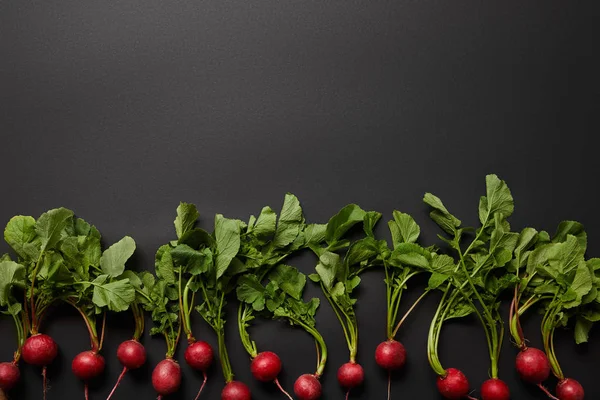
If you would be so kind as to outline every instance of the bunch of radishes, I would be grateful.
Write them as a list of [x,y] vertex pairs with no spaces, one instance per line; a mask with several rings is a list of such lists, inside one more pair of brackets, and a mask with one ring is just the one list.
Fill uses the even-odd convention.
[[[293,398],[278,382],[283,362],[273,351],[259,352],[250,335],[251,322],[258,316],[283,320],[304,330],[314,338],[317,350],[317,370],[299,377],[293,387],[298,400],[318,400],[321,396],[321,378],[327,362],[327,346],[315,323],[319,300],[302,301],[307,276],[282,261],[295,253],[309,248],[319,259],[310,280],[318,284],[340,323],[349,351],[349,361],[338,369],[337,378],[347,395],[364,381],[364,372],[357,360],[359,330],[353,293],[361,281],[360,274],[371,267],[384,267],[387,306],[386,339],[374,350],[377,364],[389,371],[388,400],[390,396],[391,371],[404,367],[407,350],[395,339],[400,327],[421,300],[435,290],[442,296],[430,326],[427,349],[429,363],[436,374],[438,391],[447,399],[471,398],[469,382],[460,369],[443,367],[438,355],[438,346],[443,326],[449,320],[473,314],[481,321],[490,357],[490,378],[481,384],[481,400],[509,400],[509,388],[499,377],[498,364],[503,334],[503,319],[499,312],[500,294],[509,291],[513,294],[509,318],[511,336],[519,350],[515,366],[524,381],[535,384],[551,398],[562,400],[582,400],[585,392],[579,383],[563,374],[553,344],[555,329],[574,319],[576,343],[586,342],[593,322],[600,320],[600,260],[584,258],[588,239],[582,225],[570,220],[560,224],[554,236],[528,228],[513,233],[507,219],[514,211],[513,197],[505,182],[494,175],[486,176],[486,194],[479,199],[479,228],[465,227],[435,195],[427,193],[423,200],[431,208],[430,216],[448,236],[441,236],[453,256],[441,253],[438,248],[417,245],[421,229],[410,215],[395,210],[389,224],[393,246],[375,236],[374,229],[382,214],[351,204],[343,208],[325,224],[307,224],[297,197],[287,193],[279,215],[268,206],[246,223],[216,215],[212,234],[196,226],[199,214],[194,204],[180,203],[174,223],[177,239],[159,248],[155,259],[156,276],[148,272],[134,273],[124,267],[137,245],[128,235],[103,251],[98,230],[65,208],[52,209],[38,217],[16,216],[8,222],[3,236],[18,257],[15,262],[7,255],[0,257],[0,312],[12,316],[17,334],[17,347],[12,362],[0,363],[0,390],[9,391],[19,380],[19,359],[42,368],[46,396],[46,369],[59,352],[55,340],[40,332],[42,322],[51,306],[65,303],[75,308],[82,317],[90,335],[91,349],[77,354],[72,363],[73,374],[85,382],[85,397],[88,398],[87,382],[103,373],[105,363],[101,353],[107,312],[132,311],[134,326],[132,338],[119,345],[116,356],[124,367],[107,400],[113,396],[127,371],[141,367],[146,361],[146,351],[139,341],[144,331],[144,312],[150,312],[154,325],[149,333],[165,337],[166,357],[154,367],[151,380],[159,398],[177,392],[182,380],[181,368],[174,358],[180,340],[185,334],[188,344],[184,356],[186,363],[204,374],[196,399],[200,398],[214,354],[210,344],[197,340],[192,331],[192,315],[194,308],[215,332],[226,385],[221,392],[222,400],[251,400],[250,389],[243,383],[235,381],[225,342],[225,307],[234,290],[240,303],[237,319],[240,338],[250,358],[250,371],[259,382],[274,382],[288,399]],[[541,329],[544,350],[528,347],[520,321],[526,313],[537,308],[544,311]],[[403,316],[398,315],[402,296],[410,279],[421,272],[429,274],[428,286]],[[542,384],[552,372],[558,379],[555,396]],[[362,226],[360,239],[355,228]]]

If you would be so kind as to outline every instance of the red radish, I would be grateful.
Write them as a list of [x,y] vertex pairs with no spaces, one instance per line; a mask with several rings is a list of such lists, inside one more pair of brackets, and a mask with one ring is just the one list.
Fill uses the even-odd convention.
[[143,345],[135,339],[133,339],[121,343],[117,350],[117,358],[124,367],[115,385],[106,400],[110,400],[128,370],[139,369],[146,361],[146,351]]
[[403,367],[406,360],[406,351],[403,345],[397,341],[393,339],[380,343],[376,349],[375,356],[376,363],[381,367],[387,370],[395,370]]
[[117,357],[121,364],[126,368],[131,370],[140,368],[146,361],[146,351],[144,347],[141,343],[136,340],[129,340],[120,344],[117,350]]
[[179,389],[181,382],[181,370],[179,364],[171,358],[167,358],[158,363],[154,369],[152,375],[152,383],[155,390],[160,396],[165,396],[174,393]]
[[251,393],[248,387],[244,383],[237,381],[232,381],[227,383],[223,390],[222,389],[221,398],[223,400],[251,400]]
[[87,381],[100,375],[103,373],[105,366],[105,361],[103,356],[93,351],[90,350],[79,353],[72,361],[72,370],[75,376],[83,381]]
[[251,372],[256,379],[262,382],[270,382],[276,380],[283,367],[280,358],[275,353],[268,351],[259,353],[252,361],[251,366]]
[[207,343],[203,341],[194,342],[187,347],[184,357],[187,364],[194,369],[205,372],[211,365],[213,361],[214,356],[212,347]]
[[320,399],[322,391],[321,385],[319,380],[317,376],[310,374],[304,374],[299,377],[296,381],[294,385],[294,392],[299,400],[315,400]]
[[199,399],[200,396],[207,381],[207,376],[206,372],[212,363],[214,356],[212,348],[208,343],[201,341],[196,342],[190,333],[188,340],[191,342],[185,352],[184,356],[187,364],[194,369],[203,372],[203,382],[196,396],[195,400]]
[[25,362],[29,364],[43,367],[49,364],[54,360],[58,353],[58,347],[54,340],[48,335],[38,333],[28,338],[25,342],[22,351],[22,357]]
[[550,364],[546,355],[543,351],[535,348],[525,348],[516,356],[516,369],[522,379],[528,383],[537,384],[541,383],[549,377],[550,373]]
[[344,364],[338,369],[337,376],[338,381],[341,386],[348,389],[351,389],[361,385],[364,379],[364,373],[363,369],[360,365],[356,363],[349,362]]
[[4,362],[0,364],[0,389],[6,391],[11,389],[18,383],[20,376],[20,371],[16,363],[12,362]]
[[496,378],[492,378],[484,382],[481,387],[481,396],[483,400],[510,400],[510,392],[508,387],[505,382],[501,380]]
[[441,395],[450,400],[457,400],[467,396],[469,392],[469,383],[465,375],[460,370],[453,368],[447,368],[445,376],[439,376],[437,379],[437,388]]
[[556,387],[556,391],[557,397],[561,400],[584,400],[584,390],[580,383],[572,378],[567,378],[562,380],[558,383]]

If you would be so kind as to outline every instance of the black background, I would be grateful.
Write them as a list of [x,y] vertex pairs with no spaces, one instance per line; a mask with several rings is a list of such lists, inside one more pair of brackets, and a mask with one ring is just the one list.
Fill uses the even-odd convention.
[[[0,220],[3,224],[16,214],[35,215],[58,206],[68,207],[100,229],[107,244],[131,234],[139,245],[132,265],[152,270],[155,249],[174,237],[173,216],[179,201],[195,202],[202,214],[201,224],[210,229],[215,212],[244,219],[267,203],[278,210],[287,190],[299,196],[309,221],[323,222],[349,201],[383,212],[386,221],[394,208],[411,213],[422,226],[424,244],[437,243],[437,231],[420,199],[426,190],[436,193],[463,222],[476,224],[478,197],[484,193],[484,175],[495,172],[508,182],[517,203],[512,222],[516,230],[528,225],[552,231],[563,218],[581,220],[588,228],[590,256],[599,256],[600,225],[597,210],[597,151],[591,140],[599,131],[600,66],[597,58],[599,31],[597,2],[532,1],[526,2],[395,1],[118,1],[65,0],[56,2],[0,2],[0,166],[2,173]],[[381,270],[365,274],[357,308],[361,334],[359,358],[368,375],[363,389],[350,398],[385,399],[387,375],[375,366],[373,350],[384,337],[385,302]],[[438,399],[433,376],[425,356],[426,334],[438,297],[431,295],[399,334],[409,353],[408,366],[393,379],[393,398]],[[50,369],[51,387],[48,399],[83,398],[82,386],[70,373],[70,359],[90,345],[81,319],[65,307],[48,319],[44,329],[60,343],[60,357]],[[442,364],[463,368],[475,390],[487,376],[488,363],[483,332],[474,319],[448,325],[441,339]],[[252,332],[260,348],[278,351],[284,362],[283,384],[290,389],[297,375],[314,370],[314,346],[307,334],[274,322],[260,322]],[[588,399],[600,399],[600,385],[594,382],[600,350],[600,330],[595,329],[588,345],[575,346],[571,331],[559,332],[556,342],[564,371],[584,384]],[[335,378],[336,368],[348,359],[342,333],[329,306],[323,302],[317,321],[330,347],[330,360],[324,379],[324,399],[344,398]],[[91,399],[105,399],[120,370],[115,347],[133,333],[129,313],[110,317],[105,350],[108,371],[92,388]],[[253,382],[231,313],[227,337],[236,377],[250,385],[255,399],[284,398],[271,387]],[[507,339],[502,355],[500,376],[510,384],[513,399],[545,398],[519,381],[513,367],[515,350]],[[127,376],[114,399],[154,398],[149,367]],[[22,365],[22,383],[11,393],[14,399],[41,399],[40,370]],[[0,319],[0,359],[9,360],[15,345],[11,320]],[[201,379],[184,366],[184,382],[178,399],[193,399]],[[223,384],[219,366],[213,368],[204,398],[217,399]],[[144,336],[151,366],[164,356],[164,341]],[[216,345],[215,336],[197,315],[194,322],[196,336]],[[532,318],[525,323],[532,344],[540,346],[539,319]],[[314,266],[314,259],[308,254],[291,261],[308,274]],[[412,287],[403,306],[418,295],[420,287]],[[378,234],[388,236],[385,224],[379,224]],[[320,294],[311,284],[307,296]]]

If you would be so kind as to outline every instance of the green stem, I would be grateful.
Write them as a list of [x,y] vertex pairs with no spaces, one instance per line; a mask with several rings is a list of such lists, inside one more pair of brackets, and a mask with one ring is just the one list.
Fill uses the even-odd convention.
[[225,342],[225,323],[222,318],[222,309],[224,301],[225,294],[222,292],[220,303],[218,310],[218,317],[216,327],[216,331],[218,338],[219,355],[221,362],[224,376],[226,384],[233,381],[234,376],[230,362]]
[[240,303],[238,310],[238,327],[240,338],[245,349],[253,360],[258,354],[257,350],[256,343],[250,339],[249,333],[247,329],[246,322],[251,318],[251,311],[248,304],[244,303]]
[[440,376],[444,376],[446,372],[439,359],[438,353],[437,338],[438,334],[437,333],[441,328],[446,313],[441,313],[449,291],[450,291],[451,285],[449,282],[441,299],[431,323],[428,335],[428,343],[427,345],[428,349],[427,354],[429,363],[433,370]]
[[323,374],[326,364],[328,356],[327,347],[325,342],[321,334],[314,328],[298,319],[291,318],[292,321],[305,329],[308,333],[312,335],[315,340],[317,344],[318,350],[318,357],[317,364],[318,364],[315,376],[319,377]]
[[[467,281],[483,310],[483,316],[481,316],[476,307],[473,307],[481,321],[488,341],[488,348],[490,356],[491,366],[491,377],[495,379],[498,377],[498,359],[497,355],[499,352],[499,347],[500,343],[498,337],[497,322],[493,317],[487,305],[482,298],[472,280],[466,265],[464,256],[457,245],[457,249],[462,267],[467,279]],[[483,226],[479,232],[483,231]]]
[[25,340],[24,324],[24,320],[18,319],[17,315],[11,314],[13,318],[15,325],[17,333],[17,349],[14,354],[13,363],[16,364],[18,363],[21,355],[22,348],[24,344]]
[[180,312],[182,320],[183,330],[187,337],[188,343],[191,344],[195,342],[195,339],[192,333],[191,322],[191,312],[189,303],[189,299],[190,285],[193,283],[195,276],[192,276],[188,281],[185,287],[182,295],[183,301],[182,307]]
[[145,323],[143,312],[137,302],[131,303],[131,309],[134,315],[135,327],[133,338],[134,340],[138,341],[141,337],[143,335]]
[[405,320],[409,315],[415,308],[419,303],[429,292],[429,290],[425,290],[424,292],[413,304],[398,323],[392,333],[391,337],[389,337],[390,340],[395,338],[396,335],[399,329]]
[[553,374],[560,380],[564,380],[564,375],[561,368],[555,353],[554,344],[555,319],[558,312],[559,306],[554,305],[554,299],[546,313],[542,322],[542,332],[544,344],[544,348],[551,366]]
[[100,344],[97,332],[96,327],[95,319],[91,318],[86,314],[84,310],[71,301],[67,301],[67,303],[73,306],[80,314],[84,320],[90,336],[92,351],[96,353],[100,351]]
[[337,305],[331,297],[328,291],[325,287],[321,281],[321,286],[326,298],[330,304],[336,315],[342,327],[349,351],[352,352],[352,341],[349,334],[346,324],[341,315]]

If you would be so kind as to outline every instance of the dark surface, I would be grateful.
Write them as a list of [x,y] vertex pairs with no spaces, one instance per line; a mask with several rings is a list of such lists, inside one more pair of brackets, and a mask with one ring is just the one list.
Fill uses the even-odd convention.
[[[552,231],[561,219],[578,219],[586,224],[590,241],[589,256],[599,256],[600,225],[597,210],[597,151],[590,139],[599,132],[600,90],[597,48],[600,31],[597,2],[489,2],[397,1],[388,2],[312,1],[134,1],[96,2],[79,0],[51,2],[0,1],[0,167],[3,173],[0,218],[2,225],[14,214],[38,215],[49,207],[66,206],[98,226],[108,244],[129,233],[138,243],[134,266],[152,269],[155,248],[174,237],[173,214],[180,199],[198,204],[203,226],[210,227],[215,212],[245,219],[267,203],[278,209],[287,190],[299,196],[309,221],[324,221],[345,203],[355,202],[389,216],[394,208],[413,214],[422,227],[424,244],[437,242],[437,231],[420,199],[425,191],[435,192],[466,223],[476,223],[478,198],[484,192],[484,175],[493,171],[508,181],[516,200],[515,229],[530,225]],[[357,311],[361,326],[359,359],[368,374],[364,389],[352,394],[350,398],[385,399],[387,375],[376,368],[372,352],[384,336],[384,302],[382,272],[371,272],[364,276]],[[399,335],[410,355],[406,370],[393,378],[393,398],[438,399],[433,376],[425,356],[426,333],[438,298],[429,297]],[[48,399],[83,399],[82,386],[70,373],[70,359],[89,346],[84,325],[75,313],[65,308],[48,320],[45,330],[60,342],[60,359],[50,368],[51,386]],[[484,333],[474,320],[446,326],[440,345],[443,364],[463,368],[475,390],[488,375]],[[286,366],[281,381],[289,389],[297,375],[314,370],[314,347],[306,333],[271,322],[260,322],[252,332],[260,348],[278,351]],[[600,329],[594,329],[589,345],[575,346],[570,332],[559,332],[556,342],[564,371],[584,384],[588,399],[600,399],[600,385],[594,380],[600,355]],[[330,360],[324,380],[324,399],[343,399],[334,371],[348,358],[341,331],[329,306],[324,303],[317,320],[330,347]],[[92,388],[91,399],[104,399],[121,369],[115,357],[116,345],[133,334],[129,314],[110,317],[106,344],[107,374]],[[271,386],[254,383],[234,323],[228,324],[229,345],[236,377],[251,385],[254,399],[283,399]],[[514,399],[545,398],[518,380],[513,365],[515,350],[507,339],[501,362],[501,375],[510,385]],[[114,399],[153,399],[149,368],[127,376]],[[23,379],[13,399],[41,399],[41,378],[36,368],[22,366]],[[14,328],[8,317],[0,319],[0,360],[11,359]],[[180,399],[193,399],[201,380],[185,367]],[[213,367],[204,399],[217,399],[223,384],[220,369]],[[144,337],[152,366],[162,358],[165,348],[161,338]],[[196,335],[216,345],[215,336],[195,317]],[[540,345],[537,319],[525,323],[532,343]],[[308,253],[293,263],[310,273],[315,261]],[[404,305],[420,291],[413,287]],[[307,295],[320,294],[312,284]],[[378,233],[387,235],[384,223]]]

